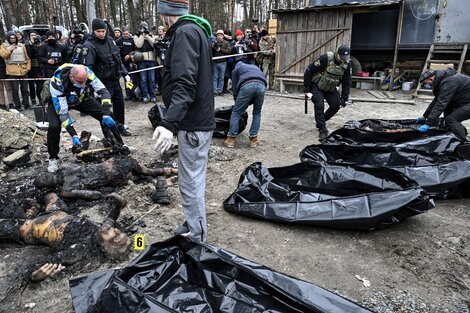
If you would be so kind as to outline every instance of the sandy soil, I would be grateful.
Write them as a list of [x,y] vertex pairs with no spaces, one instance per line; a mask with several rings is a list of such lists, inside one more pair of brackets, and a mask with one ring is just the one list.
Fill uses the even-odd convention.
[[[256,161],[261,161],[270,167],[288,165],[299,162],[298,154],[307,145],[318,142],[318,133],[314,128],[312,104],[308,115],[304,114],[303,101],[267,95],[264,106],[260,133],[261,143],[255,150],[248,147],[247,131],[238,137],[235,149],[224,148],[222,139],[213,138],[207,178],[206,200],[209,229],[209,242],[249,259],[336,292],[379,312],[470,312],[470,215],[469,200],[437,201],[433,210],[383,230],[369,232],[347,231],[276,224],[233,215],[223,210],[222,203],[235,188],[240,174],[245,167]],[[153,203],[149,196],[154,189],[152,183],[130,184],[121,188],[120,193],[130,199],[128,207],[122,212],[124,219],[132,220],[144,214],[145,227],[139,226],[137,233],[145,234],[147,245],[172,236],[172,230],[183,221],[177,187],[171,187],[172,205],[162,206]],[[0,312],[73,312],[68,285],[69,275],[63,275],[55,279],[26,286],[0,302]],[[426,109],[426,102],[420,102],[416,105],[357,102],[343,109],[327,124],[330,131],[338,128],[351,119],[378,118],[388,119],[417,117]],[[134,136],[124,139],[128,144],[139,149],[132,155],[147,165],[158,162],[161,156],[152,150],[152,129],[146,114],[151,105],[128,102],[126,110],[128,123]],[[21,259],[48,252],[46,247],[24,247],[16,245],[0,245],[0,299],[4,297],[6,290],[15,283],[11,281],[11,268],[21,264]],[[77,129],[85,129],[99,135],[98,125],[93,119],[75,114]],[[83,209],[82,213],[100,222],[103,214],[96,205]],[[216,97],[217,106],[232,104],[231,96]],[[352,96],[369,97],[364,91],[354,90]],[[370,287],[365,287],[356,274],[370,281]],[[125,265],[121,264],[103,264],[102,269]],[[47,155],[43,154],[43,168],[45,168]],[[410,98],[397,92],[397,98]],[[64,157],[71,154],[62,150]],[[29,110],[26,115],[33,116]]]

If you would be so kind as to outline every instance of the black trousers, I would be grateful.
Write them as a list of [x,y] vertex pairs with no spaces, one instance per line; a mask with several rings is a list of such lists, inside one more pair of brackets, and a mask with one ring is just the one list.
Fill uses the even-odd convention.
[[[28,82],[24,80],[16,80],[12,81],[9,82],[11,82],[13,97],[13,101],[16,108],[21,108],[20,101],[19,92],[20,87],[21,89],[22,103],[24,108],[30,107],[29,106],[29,97]],[[26,76],[8,76],[8,78],[19,79],[26,78]]]
[[[319,129],[326,127],[326,122],[330,119],[337,113],[340,108],[340,95],[336,89],[331,92],[321,91],[315,83],[312,91],[312,101],[314,104],[314,108],[316,127]],[[329,106],[329,107],[325,113],[324,99],[326,100]]]
[[125,124],[125,104],[123,94],[119,79],[114,81],[102,81],[105,86],[111,95],[111,99],[113,106],[113,113],[117,123],[123,125]]
[[30,98],[31,98],[31,101],[35,101],[37,96],[37,98],[40,102],[41,100],[41,99],[40,95],[43,84],[44,84],[44,80],[39,80],[35,81],[28,81]]
[[[59,145],[60,141],[61,123],[59,117],[56,112],[52,103],[50,101],[47,111],[47,119],[49,123],[49,126],[47,134],[47,144],[49,156],[50,159],[58,159],[58,156],[60,149]],[[100,124],[104,135],[105,131],[101,123],[103,115],[102,105],[93,98],[89,98],[84,101],[76,106],[70,108],[86,114],[96,119]]]
[[467,132],[466,128],[462,125],[462,121],[470,119],[470,103],[466,105],[457,108],[447,115],[446,114],[445,120],[446,124],[453,133],[462,140],[466,140],[466,136]]

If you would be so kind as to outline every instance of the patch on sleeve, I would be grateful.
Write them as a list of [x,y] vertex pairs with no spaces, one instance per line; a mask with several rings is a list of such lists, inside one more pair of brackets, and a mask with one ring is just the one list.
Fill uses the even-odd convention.
[[319,65],[320,67],[321,63],[319,59],[315,61],[314,64],[314,65],[318,67]]

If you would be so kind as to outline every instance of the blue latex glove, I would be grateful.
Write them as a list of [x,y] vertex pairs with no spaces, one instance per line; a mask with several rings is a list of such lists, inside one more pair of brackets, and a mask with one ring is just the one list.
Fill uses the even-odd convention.
[[429,130],[429,126],[425,124],[425,125],[420,126],[418,130],[423,133],[427,132]]
[[418,124],[422,124],[424,123],[426,119],[422,116],[421,116],[417,118],[415,123]]
[[102,122],[105,127],[112,127],[116,126],[116,123],[113,118],[108,115],[103,115]]
[[78,136],[73,136],[72,140],[73,144],[73,146],[80,146],[82,145],[80,140]]

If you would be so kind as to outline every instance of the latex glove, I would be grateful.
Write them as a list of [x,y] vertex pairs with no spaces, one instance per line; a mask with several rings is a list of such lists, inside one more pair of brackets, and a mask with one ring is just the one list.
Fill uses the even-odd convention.
[[307,99],[311,99],[313,95],[312,93],[305,93],[305,95],[309,98]]
[[73,144],[73,146],[82,146],[82,144],[78,136],[73,136],[72,140]]
[[418,124],[422,124],[424,123],[426,119],[422,116],[419,116],[416,120],[416,122],[414,123]]
[[425,125],[420,126],[418,130],[423,133],[427,132],[429,130],[429,126],[425,124]]
[[102,122],[105,127],[110,127],[108,128],[116,126],[116,123],[112,117],[108,115],[103,115]]
[[173,133],[165,128],[161,126],[159,126],[155,129],[152,140],[157,140],[157,141],[154,147],[155,149],[160,151],[162,153],[169,149],[171,145],[173,137]]

